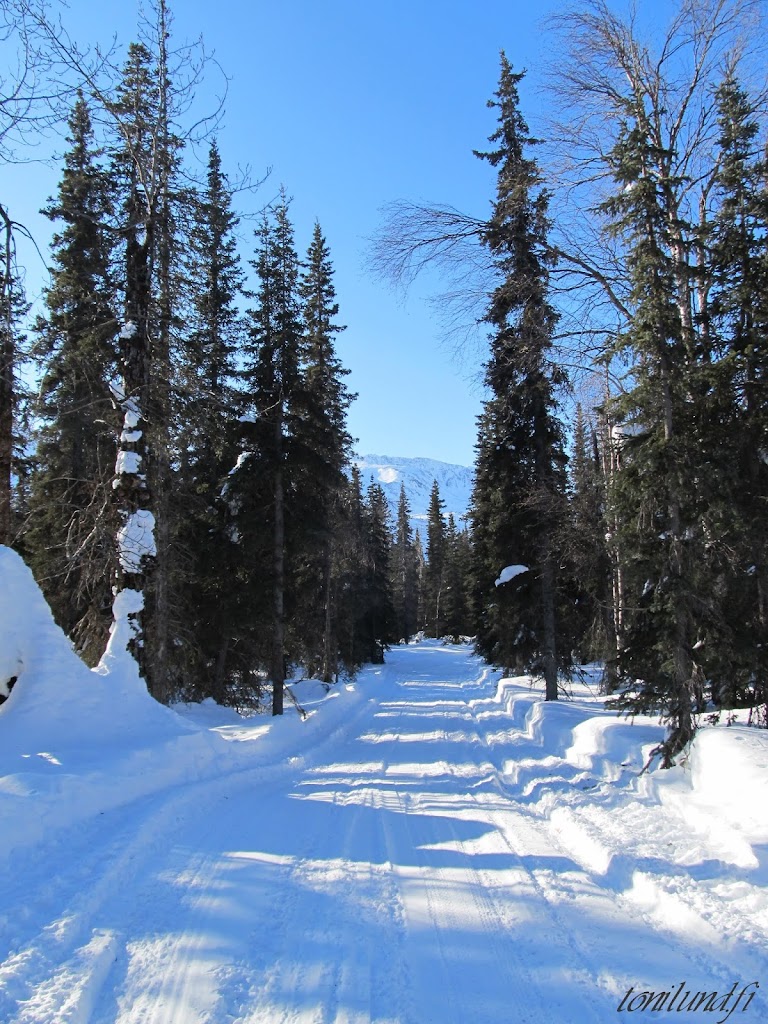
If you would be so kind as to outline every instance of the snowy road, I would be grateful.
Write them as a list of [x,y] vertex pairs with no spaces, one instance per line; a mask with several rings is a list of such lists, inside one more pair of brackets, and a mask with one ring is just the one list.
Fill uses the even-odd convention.
[[[35,847],[0,876],[0,1020],[5,1024],[423,1024],[578,1024],[667,1019],[632,1002],[616,1010],[628,989],[727,993],[733,984],[766,983],[729,1018],[751,1024],[768,1020],[768,849],[746,850],[737,833],[714,836],[681,824],[673,809],[644,794],[633,770],[586,740],[590,727],[578,702],[544,710],[522,688],[515,702],[497,702],[495,678],[464,648],[424,644],[391,650],[378,674],[365,673],[365,694],[336,735],[294,760],[172,789],[104,814]],[[711,1002],[670,1016],[680,1022],[721,1021]],[[636,735],[626,747],[640,757]]]

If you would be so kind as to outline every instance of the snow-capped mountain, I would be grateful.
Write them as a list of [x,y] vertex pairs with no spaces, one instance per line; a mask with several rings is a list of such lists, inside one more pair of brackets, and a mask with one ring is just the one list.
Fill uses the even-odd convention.
[[415,532],[418,528],[424,543],[426,540],[426,520],[433,481],[437,480],[440,496],[444,504],[444,515],[452,513],[458,527],[464,527],[471,497],[473,473],[472,468],[425,458],[410,458],[367,454],[358,456],[353,460],[360,469],[364,490],[372,479],[382,487],[387,498],[394,522],[396,516],[401,484],[404,484],[411,511],[411,525]]

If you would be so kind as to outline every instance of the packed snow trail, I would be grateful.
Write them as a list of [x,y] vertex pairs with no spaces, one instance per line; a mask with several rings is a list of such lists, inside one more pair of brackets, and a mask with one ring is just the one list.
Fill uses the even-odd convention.
[[[733,836],[709,837],[681,825],[674,811],[644,799],[635,772],[584,746],[584,711],[576,704],[546,709],[521,687],[514,703],[496,700],[496,679],[466,647],[424,643],[391,650],[382,668],[364,673],[365,696],[335,734],[266,771],[263,766],[172,789],[107,812],[26,851],[0,878],[0,1020],[5,1024],[594,1024],[628,1019],[617,1007],[629,989],[727,993],[733,983],[768,982],[765,846],[754,865]],[[768,1019],[764,988],[729,1019],[755,1024]],[[678,1022],[721,1021],[722,1013],[675,1011]],[[639,1010],[628,1015],[632,1022],[665,1019]]]

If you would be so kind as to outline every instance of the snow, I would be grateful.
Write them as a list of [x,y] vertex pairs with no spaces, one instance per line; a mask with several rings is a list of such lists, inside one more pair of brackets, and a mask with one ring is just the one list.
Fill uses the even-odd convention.
[[148,510],[139,509],[127,517],[117,533],[118,551],[119,560],[122,568],[127,572],[134,573],[138,572],[143,558],[156,556],[156,546],[154,537],[155,519],[153,514]]
[[18,556],[0,547],[0,673],[19,677],[0,713],[0,1020],[5,1024],[332,1024],[594,1024],[662,1019],[654,1004],[683,1024],[720,1021],[726,1015],[685,1006],[730,1000],[731,1021],[755,1024],[768,1019],[764,982],[768,969],[768,812],[763,798],[768,767],[768,733],[737,724],[702,728],[685,763],[669,771],[639,772],[664,730],[653,718],[621,719],[606,709],[592,672],[572,686],[571,700],[546,703],[539,684],[528,678],[502,679],[467,647],[426,640],[389,650],[386,665],[366,668],[354,683],[328,688],[314,679],[293,683],[294,696],[310,714],[245,718],[210,701],[173,710],[156,705],[129,664],[106,657],[94,672],[79,663]]
[[377,470],[378,482],[385,484],[390,484],[394,483],[400,479],[398,472],[394,467],[378,467]]
[[[133,431],[136,427],[142,418],[142,414],[137,402],[130,398],[123,401],[124,419],[124,432]],[[135,437],[130,440],[134,441],[139,439]],[[142,432],[138,432],[140,437]]]
[[411,510],[410,524],[413,531],[420,530],[423,543],[426,539],[426,521],[433,481],[437,480],[440,496],[445,505],[444,516],[453,515],[457,525],[461,527],[468,513],[473,485],[473,470],[469,467],[423,458],[410,458],[369,454],[357,456],[353,460],[360,470],[364,490],[371,479],[382,487],[394,522],[396,517],[401,485],[404,485]]
[[497,587],[506,583],[518,576],[529,571],[529,567],[524,565],[516,564],[514,565],[507,566],[501,570],[499,577],[495,581],[495,586]]
[[131,451],[119,449],[117,453],[115,468],[115,475],[118,476],[129,474],[131,475],[138,474],[142,458],[138,453]]

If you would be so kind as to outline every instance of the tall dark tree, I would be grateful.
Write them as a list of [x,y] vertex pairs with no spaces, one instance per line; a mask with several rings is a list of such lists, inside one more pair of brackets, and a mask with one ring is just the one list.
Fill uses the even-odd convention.
[[283,193],[271,216],[265,216],[257,233],[257,252],[253,264],[258,280],[254,306],[249,310],[250,323],[246,348],[247,364],[244,376],[251,404],[251,422],[243,422],[242,451],[252,453],[236,477],[239,487],[245,486],[245,494],[239,497],[238,531],[250,544],[263,542],[253,532],[263,533],[267,551],[262,551],[261,573],[248,586],[263,589],[265,584],[272,590],[268,622],[270,635],[269,676],[272,686],[272,711],[275,716],[283,713],[283,694],[286,671],[286,569],[294,535],[290,497],[296,482],[292,476],[303,411],[301,357],[304,335],[299,292],[299,262],[286,198]]
[[367,532],[366,513],[359,466],[352,462],[350,478],[342,494],[340,543],[337,558],[336,591],[337,629],[339,657],[341,662],[350,673],[355,671],[369,658],[369,646],[363,619],[367,597]]
[[768,259],[765,248],[768,214],[764,183],[767,169],[756,108],[731,69],[717,91],[718,156],[712,196],[713,214],[703,232],[710,263],[709,341],[707,361],[702,370],[706,385],[703,402],[710,435],[710,449],[718,453],[719,489],[709,496],[712,541],[707,545],[714,592],[719,602],[717,630],[709,630],[706,673],[712,681],[712,698],[719,704],[765,704],[768,672],[768,547],[761,524],[768,493],[768,471],[763,454],[768,425],[768,366],[763,340],[768,329]]
[[129,50],[116,100],[111,105],[121,141],[113,154],[114,175],[119,194],[119,232],[122,244],[122,285],[124,297],[122,324],[119,334],[120,383],[114,394],[123,418],[113,490],[119,518],[116,598],[118,613],[126,618],[131,635],[128,647],[152,692],[160,699],[166,697],[166,679],[152,680],[153,652],[145,639],[150,613],[144,605],[157,553],[155,503],[148,484],[152,453],[151,437],[153,426],[151,420],[153,373],[153,291],[152,260],[157,244],[159,210],[169,164],[161,150],[164,128],[162,122],[167,110],[161,99],[166,82],[156,60],[144,43],[132,43]]
[[[555,392],[563,377],[551,364],[552,337],[558,317],[549,299],[552,258],[548,246],[548,196],[542,187],[538,165],[525,152],[533,143],[519,108],[518,85],[524,75],[514,72],[502,52],[499,90],[489,104],[498,111],[499,127],[490,139],[496,148],[477,155],[497,169],[497,193],[483,239],[492,255],[499,279],[485,318],[492,329],[490,357],[484,375],[491,395],[480,418],[472,517],[475,542],[475,599],[479,608],[478,649],[486,656],[507,667],[540,671],[545,679],[547,700],[557,699],[558,665],[568,663],[570,652],[558,646],[558,553],[556,543],[563,512],[565,482],[562,431],[556,415]],[[528,571],[499,586],[494,585],[503,567],[512,564],[527,565]]]
[[594,425],[588,420],[579,404],[576,409],[573,439],[573,452],[570,460],[568,514],[564,527],[563,547],[569,569],[573,577],[573,630],[577,651],[582,661],[604,660],[612,673],[616,655],[616,642],[611,585],[611,565],[606,542],[608,527],[605,516],[606,492],[599,439]]
[[171,16],[166,0],[154,0],[142,29],[143,41],[130,45],[121,81],[114,96],[105,93],[92,78],[88,81],[111,121],[116,141],[112,151],[112,175],[117,192],[117,215],[124,308],[119,338],[121,385],[114,393],[123,417],[113,491],[120,521],[118,532],[118,568],[115,595],[116,612],[132,636],[127,646],[154,697],[165,702],[173,699],[179,682],[172,633],[176,579],[171,463],[174,442],[172,370],[173,338],[178,322],[176,305],[179,294],[180,245],[178,235],[181,208],[187,198],[178,180],[183,141],[176,128],[182,110],[190,101],[192,85],[184,80],[191,63],[188,47],[174,53],[170,47]]
[[236,612],[233,606],[236,550],[233,544],[226,490],[227,477],[237,460],[235,425],[241,402],[236,386],[237,360],[245,325],[237,304],[245,286],[237,248],[236,230],[238,219],[232,208],[232,195],[215,139],[210,146],[206,181],[193,206],[185,270],[189,309],[184,326],[184,345],[178,356],[183,378],[177,390],[178,445],[178,493],[186,506],[178,533],[178,542],[187,555],[187,621],[190,626],[184,647],[197,655],[187,669],[195,675],[193,691],[227,703],[226,681],[232,656],[231,643]]
[[[659,750],[666,768],[693,737],[695,707],[701,704],[703,677],[698,628],[710,612],[702,529],[709,501],[696,481],[706,469],[702,391],[700,337],[696,332],[693,315],[693,277],[678,261],[683,216],[675,202],[674,153],[665,147],[638,96],[627,103],[623,130],[610,156],[617,185],[616,195],[604,205],[618,234],[628,242],[627,266],[632,286],[633,318],[618,344],[635,359],[632,385],[616,408],[627,426],[622,443],[622,467],[613,496],[617,505],[622,543],[631,560],[632,613],[627,616],[619,665],[621,673],[642,683],[618,703],[634,711],[659,708],[672,729]],[[670,187],[659,189],[656,174],[661,174]],[[721,478],[715,469],[710,482],[716,488]]]
[[419,568],[410,520],[410,508],[404,485],[401,484],[395,528],[390,560],[392,593],[397,633],[399,638],[407,641],[417,631]]
[[295,594],[293,615],[295,632],[308,671],[330,682],[335,672],[337,642],[335,638],[334,576],[341,495],[346,483],[344,471],[349,462],[352,440],[347,429],[347,412],[353,398],[345,384],[347,373],[335,351],[335,338],[344,328],[336,322],[338,312],[330,253],[320,225],[316,223],[299,282],[303,328],[301,355],[301,378],[297,383],[297,402],[303,406],[294,447],[295,477],[293,508],[297,539],[293,562]]
[[37,350],[45,367],[39,391],[37,414],[41,424],[37,439],[36,468],[32,481],[28,540],[33,568],[60,625],[73,638],[87,660],[94,664],[104,649],[110,621],[111,583],[115,569],[115,520],[111,494],[115,463],[117,422],[108,383],[115,378],[117,360],[116,345],[115,291],[110,271],[112,239],[107,226],[111,221],[111,197],[106,172],[98,162],[88,106],[81,93],[71,113],[69,143],[58,195],[43,212],[62,227],[53,237],[53,279],[45,294],[46,313],[37,322]]
[[14,499],[15,485],[20,455],[19,421],[22,393],[19,373],[25,336],[22,330],[22,322],[29,308],[25,298],[16,264],[13,232],[10,222],[6,226],[4,249],[0,260],[0,544],[11,545],[20,533]]
[[441,605],[445,633],[453,637],[465,636],[472,633],[472,620],[470,606],[471,578],[471,545],[468,531],[457,527],[453,514],[449,513],[446,524],[443,578],[443,594]]
[[340,543],[340,570],[338,576],[338,627],[340,659],[347,672],[353,672],[366,662],[382,663],[386,646],[397,639],[391,584],[391,538],[388,507],[382,487],[372,481],[364,495],[359,467],[353,463],[343,502],[343,526]]
[[446,525],[444,517],[444,503],[440,497],[438,482],[434,479],[431,491],[427,515],[427,535],[426,564],[424,577],[425,599],[425,609],[424,628],[427,635],[437,637],[442,636],[445,617],[442,605],[444,597],[446,549]]
[[388,504],[382,486],[371,481],[367,490],[363,507],[365,532],[365,585],[363,611],[358,628],[363,640],[366,662],[383,663],[385,646],[400,638],[395,636],[395,615],[392,601],[390,564],[391,544],[391,533]]

